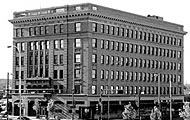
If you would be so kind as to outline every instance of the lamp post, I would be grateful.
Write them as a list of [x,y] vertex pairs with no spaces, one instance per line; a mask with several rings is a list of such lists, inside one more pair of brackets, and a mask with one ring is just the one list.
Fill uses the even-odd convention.
[[172,93],[171,95],[172,89],[172,85],[171,80],[170,78],[169,87],[170,87],[169,91],[169,95],[170,107],[170,120],[172,120]]
[[7,100],[7,109],[6,107],[7,113],[7,120],[8,120],[8,113],[9,101],[9,73],[7,73],[7,96],[6,94]]
[[7,48],[11,48],[12,47],[16,48],[17,52],[18,50],[19,58],[19,119],[21,120],[21,54],[20,49],[16,46],[7,46]]
[[[158,103],[159,109],[161,112],[161,108],[160,97],[160,79],[158,78]],[[154,74],[155,77],[158,77],[159,75],[160,74]]]

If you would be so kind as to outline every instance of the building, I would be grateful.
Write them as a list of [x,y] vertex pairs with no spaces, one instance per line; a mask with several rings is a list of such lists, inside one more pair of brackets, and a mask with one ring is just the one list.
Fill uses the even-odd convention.
[[[164,21],[162,17],[148,15],[147,17],[105,7],[93,4],[88,3],[84,4],[70,5],[18,12],[14,12],[14,18],[10,21],[13,25],[14,34],[13,39],[13,45],[17,47],[21,52],[21,62],[22,94],[25,105],[23,113],[29,115],[36,115],[31,109],[36,98],[44,102],[44,95],[50,91],[54,91],[51,99],[56,99],[71,107],[74,96],[76,107],[76,112],[79,112],[79,106],[90,106],[94,118],[97,118],[98,114],[96,111],[100,96],[103,102],[103,118],[107,115],[109,108],[110,117],[116,117],[120,116],[123,109],[120,107],[131,101],[134,107],[140,99],[140,107],[144,113],[148,113],[155,103],[161,100],[163,107],[163,115],[169,115],[168,107],[169,93],[170,89],[169,84],[171,80],[173,89],[171,89],[174,112],[179,108],[175,108],[178,103],[182,103],[184,98],[183,87],[184,82],[183,77],[183,44],[185,32],[182,25],[177,24]],[[16,104],[18,100],[19,56],[18,51],[13,48],[13,68],[15,93],[13,98],[15,109],[14,107],[15,115],[18,108]],[[40,107],[41,115],[45,114],[46,105]]]

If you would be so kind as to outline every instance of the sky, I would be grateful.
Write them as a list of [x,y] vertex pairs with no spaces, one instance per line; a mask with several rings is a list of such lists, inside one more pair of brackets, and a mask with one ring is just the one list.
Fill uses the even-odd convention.
[[0,78],[6,79],[7,77],[7,72],[12,73],[12,49],[8,49],[7,46],[12,45],[13,39],[13,28],[12,24],[7,21],[13,18],[13,12],[18,11],[37,9],[51,7],[69,5],[83,3],[91,3],[100,5],[120,10],[144,16],[151,15],[155,15],[160,16],[164,18],[164,21],[168,21],[170,22],[179,24],[184,25],[184,30],[189,33],[185,35],[184,40],[184,82],[190,84],[190,77],[188,74],[190,66],[190,54],[188,54],[190,50],[190,47],[187,46],[190,45],[190,19],[189,10],[190,12],[189,0],[4,0],[6,1],[1,1],[0,8],[0,16],[1,14],[0,23],[0,57],[1,55],[0,62]]

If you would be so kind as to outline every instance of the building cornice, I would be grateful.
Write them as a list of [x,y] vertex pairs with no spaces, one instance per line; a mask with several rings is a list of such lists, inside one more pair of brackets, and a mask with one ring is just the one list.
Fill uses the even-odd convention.
[[70,14],[54,14],[50,15],[50,13],[48,16],[46,15],[32,16],[28,17],[18,18],[10,20],[8,21],[10,22],[14,25],[20,25],[24,24],[33,23],[45,22],[57,20],[64,19],[69,19],[75,17],[81,17],[86,16],[91,17],[102,18],[108,20],[114,21],[126,24],[126,23],[128,24],[135,25],[143,27],[145,27],[153,29],[157,29],[165,31],[172,32],[184,35],[188,33],[187,32],[180,30],[182,31],[169,29],[167,28],[159,27],[155,25],[151,25],[135,22],[131,21],[118,18],[110,17],[111,16],[102,15],[97,13],[89,12],[85,12],[79,13],[76,12],[72,14],[68,13]]

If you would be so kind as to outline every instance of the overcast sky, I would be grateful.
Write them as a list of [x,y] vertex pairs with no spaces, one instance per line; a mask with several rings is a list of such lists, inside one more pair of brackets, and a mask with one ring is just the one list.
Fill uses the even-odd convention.
[[184,39],[184,82],[190,83],[189,69],[190,67],[190,54],[188,54],[190,51],[190,47],[187,46],[190,45],[190,34],[189,36],[190,28],[190,12],[189,14],[190,8],[190,4],[189,0],[4,0],[6,1],[1,1],[0,8],[0,16],[1,14],[0,23],[0,39],[1,37],[0,46],[0,78],[7,78],[7,72],[13,73],[12,72],[12,49],[8,49],[7,47],[8,45],[12,45],[13,39],[13,28],[12,24],[7,21],[13,18],[13,12],[18,11],[22,11],[26,10],[37,9],[56,6],[61,6],[89,2],[87,3],[92,3],[112,8],[117,9],[128,12],[138,14],[143,16],[147,16],[148,14],[153,15],[155,15],[163,17],[165,21],[169,21],[170,22],[179,24],[184,25],[184,30],[188,32]]

